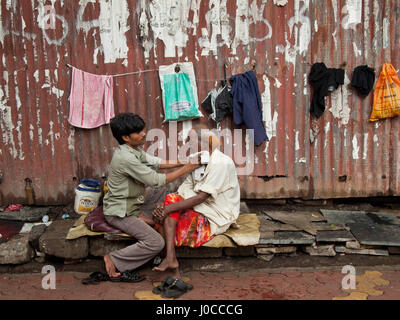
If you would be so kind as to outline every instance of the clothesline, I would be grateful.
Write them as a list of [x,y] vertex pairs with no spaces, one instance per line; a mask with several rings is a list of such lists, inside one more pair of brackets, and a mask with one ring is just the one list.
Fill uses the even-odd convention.
[[[150,72],[159,71],[159,69],[149,69],[147,70],[141,70],[139,71],[126,73],[120,74],[111,75],[113,78],[118,77],[132,75],[144,73]],[[203,82],[214,82],[218,80],[204,79],[196,79],[196,81]],[[69,64],[66,64],[67,67],[72,68],[73,68],[73,66]]]

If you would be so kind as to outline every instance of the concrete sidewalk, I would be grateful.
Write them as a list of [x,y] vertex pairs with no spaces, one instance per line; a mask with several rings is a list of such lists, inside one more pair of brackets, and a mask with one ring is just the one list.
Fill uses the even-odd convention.
[[[346,274],[341,273],[341,267],[333,270],[327,270],[307,272],[301,270],[265,272],[187,272],[183,275],[183,279],[195,288],[176,300],[338,300],[345,299],[366,300],[400,300],[400,271],[394,270],[379,270],[379,268],[356,268],[356,290],[342,290],[342,281]],[[82,285],[80,281],[89,274],[82,273],[56,272],[55,290],[43,290],[42,281],[46,274],[24,274],[16,275],[4,274],[0,276],[0,300],[81,300],[85,299],[92,300],[164,300],[160,296],[152,293],[152,288],[158,284],[162,277],[149,269],[142,271],[148,278],[140,283],[120,283],[102,282],[97,285]]]

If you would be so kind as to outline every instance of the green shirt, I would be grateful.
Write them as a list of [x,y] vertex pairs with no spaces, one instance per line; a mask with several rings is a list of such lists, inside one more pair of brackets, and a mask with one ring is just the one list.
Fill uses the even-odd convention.
[[141,206],[144,202],[146,186],[158,187],[166,184],[166,175],[155,172],[160,168],[161,159],[150,155],[140,148],[135,149],[125,144],[119,146],[115,151],[109,167],[109,171],[107,181],[108,191],[103,200],[104,215],[123,217],[132,215],[139,216]]

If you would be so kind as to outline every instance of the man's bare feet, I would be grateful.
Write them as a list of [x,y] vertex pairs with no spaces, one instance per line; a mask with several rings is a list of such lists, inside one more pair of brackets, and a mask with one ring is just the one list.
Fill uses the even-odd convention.
[[119,275],[121,274],[116,272],[116,268],[114,264],[109,255],[108,253],[107,255],[105,255],[103,259],[104,259],[106,269],[107,273],[110,277],[116,277],[121,276]]
[[153,271],[163,272],[167,270],[168,269],[176,269],[179,267],[179,263],[178,263],[177,259],[164,259],[159,266],[153,268]]

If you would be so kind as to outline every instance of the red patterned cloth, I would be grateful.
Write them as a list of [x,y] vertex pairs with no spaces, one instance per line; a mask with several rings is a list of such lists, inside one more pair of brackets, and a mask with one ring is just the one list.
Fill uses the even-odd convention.
[[[211,240],[214,236],[210,234],[210,224],[207,218],[201,214],[196,212],[192,209],[187,209],[182,212],[174,212],[169,214],[170,217],[177,221],[175,236],[175,246],[188,246],[193,248],[198,247]],[[182,201],[185,199],[177,194],[168,194],[164,201],[164,205],[167,206],[170,204]]]

